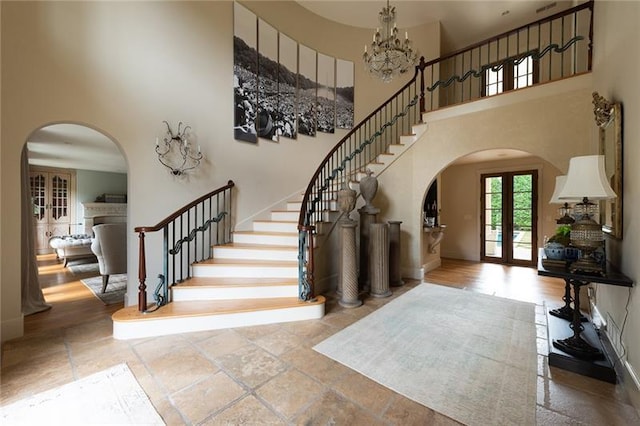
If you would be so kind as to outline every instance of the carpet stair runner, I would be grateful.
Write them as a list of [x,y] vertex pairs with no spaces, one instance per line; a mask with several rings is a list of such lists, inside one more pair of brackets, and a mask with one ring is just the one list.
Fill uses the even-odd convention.
[[[140,313],[135,306],[126,307],[113,315],[114,339],[128,339],[197,331],[314,319],[324,316],[325,297],[319,295],[312,303],[298,300],[298,219],[301,207],[301,200],[293,200],[286,203],[286,210],[272,210],[270,220],[257,220],[253,222],[251,231],[233,231],[232,243],[213,247],[213,258],[192,265],[192,278],[171,287],[171,302],[157,311],[148,313]],[[367,166],[376,176],[388,167],[425,132],[426,124],[414,125],[414,135],[401,136],[401,144],[390,145],[389,152]],[[365,174],[359,173],[356,180]]]

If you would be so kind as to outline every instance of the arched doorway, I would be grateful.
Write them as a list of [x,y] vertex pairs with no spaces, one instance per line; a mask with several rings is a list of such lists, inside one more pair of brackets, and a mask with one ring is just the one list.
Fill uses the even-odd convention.
[[[55,301],[72,300],[78,303],[77,287],[66,285],[72,282],[78,283],[94,274],[100,281],[100,272],[91,248],[91,226],[87,220],[86,205],[99,202],[106,207],[105,196],[120,196],[119,202],[124,202],[116,209],[121,215],[120,219],[126,222],[127,210],[126,203],[128,168],[126,160],[118,144],[107,134],[83,124],[71,123],[53,123],[34,130],[26,140],[28,177],[20,190],[31,199],[31,212],[22,218],[34,228],[35,238],[23,258],[25,268],[31,263],[40,267],[40,283],[46,283],[40,287],[56,287],[55,289],[47,288],[46,299]],[[67,251],[55,249],[52,241],[62,239],[78,244]],[[100,303],[87,289],[84,293],[90,303]],[[103,217],[111,215],[107,211]],[[126,280],[123,285],[126,289]]]
[[[500,263],[536,265],[537,248],[545,235],[551,235],[555,227],[556,207],[548,204],[553,189],[555,177],[559,172],[553,165],[541,158],[521,150],[505,149],[492,149],[477,152],[460,157],[451,162],[439,172],[433,182],[437,182],[437,193],[429,195],[427,185],[423,197],[423,203],[420,207],[424,213],[428,199],[435,199],[437,207],[435,214],[438,224],[446,225],[438,253],[438,257],[476,261],[491,261]],[[526,204],[529,209],[529,223],[525,226],[519,216],[517,226],[512,221],[510,234],[515,241],[509,241],[510,257],[506,256],[502,235],[486,233],[487,221],[490,228],[495,225],[496,229],[502,230],[503,225],[491,224],[492,213],[497,201],[513,199],[512,190],[507,198],[496,194],[492,205],[492,193],[488,194],[483,185],[483,177],[506,174],[519,176],[520,171],[530,171],[537,175],[537,180],[529,181],[536,191],[527,194],[535,199]],[[492,243],[495,247],[499,244],[502,252],[486,250]],[[493,215],[493,219],[501,218],[502,209]],[[513,257],[527,258],[523,262]],[[496,258],[489,258],[488,254],[494,254]],[[526,248],[528,257],[522,254]],[[513,212],[513,203],[509,206]],[[497,238],[490,238],[492,234]]]

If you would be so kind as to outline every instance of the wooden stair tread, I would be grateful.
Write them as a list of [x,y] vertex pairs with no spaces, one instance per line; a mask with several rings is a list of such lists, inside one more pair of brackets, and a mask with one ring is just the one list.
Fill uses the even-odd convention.
[[298,232],[283,232],[261,231],[256,231],[250,230],[248,231],[234,231],[233,234],[249,235],[254,234],[262,235],[277,236],[285,236],[289,237],[294,235],[298,235]]
[[[130,306],[116,311],[112,316],[113,321],[122,322],[169,319],[181,317],[183,318],[210,315],[219,315],[240,313],[269,310],[304,307],[312,305],[324,304],[326,299],[322,296],[317,296],[315,301],[309,302],[302,301],[297,298],[242,299],[234,300],[217,300],[172,302],[162,307],[155,312],[143,313],[139,312],[136,306]],[[149,306],[148,309],[153,309],[153,306]]]
[[287,224],[297,224],[297,221],[291,221],[277,220],[273,220],[266,219],[262,220],[254,220],[253,223],[268,223]]
[[292,250],[296,250],[297,252],[297,247],[292,246],[272,245],[263,244],[241,243],[234,242],[222,245],[214,246],[214,248],[235,249],[241,250],[241,249],[273,251]]
[[298,278],[268,278],[218,277],[192,277],[182,282],[174,285],[172,288],[206,287],[232,287],[255,286],[293,285],[298,286]]
[[266,260],[244,259],[218,259],[212,258],[193,264],[193,266],[226,266],[233,265],[231,266],[260,267],[268,267],[272,266],[279,267],[285,266],[283,267],[297,266],[298,262],[295,260],[291,261],[281,260]]

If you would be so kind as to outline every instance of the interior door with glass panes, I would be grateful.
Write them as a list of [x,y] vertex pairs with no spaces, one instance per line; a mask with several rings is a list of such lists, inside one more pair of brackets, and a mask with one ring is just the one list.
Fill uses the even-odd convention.
[[527,171],[509,172],[481,175],[481,181],[482,195],[481,200],[481,257],[482,261],[528,266],[534,266],[537,262],[537,170],[528,170]]
[[48,240],[54,236],[68,235],[70,231],[71,215],[71,198],[72,194],[71,185],[71,173],[61,172],[30,171],[30,186],[36,229],[36,247],[40,250],[48,249]]

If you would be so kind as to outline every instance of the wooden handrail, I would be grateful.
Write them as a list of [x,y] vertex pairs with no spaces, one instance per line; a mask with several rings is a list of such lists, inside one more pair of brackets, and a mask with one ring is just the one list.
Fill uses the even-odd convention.
[[427,67],[475,49],[482,46],[486,45],[504,38],[510,35],[515,34],[529,27],[543,24],[554,20],[564,16],[570,15],[585,9],[589,9],[593,10],[594,0],[590,0],[584,3],[566,10],[558,12],[554,14],[511,30],[506,31],[498,35],[490,37],[484,40],[447,54],[446,55],[430,61],[425,64],[425,67]]
[[[156,306],[154,310],[169,302],[169,293],[168,288],[176,282],[180,282],[190,277],[189,266],[192,260],[197,262],[206,258],[205,247],[209,247],[208,259],[211,257],[211,247],[212,241],[211,224],[224,220],[222,242],[227,243],[230,237],[230,222],[225,220],[231,213],[231,189],[236,185],[230,179],[227,184],[200,197],[181,208],[154,226],[142,226],[133,228],[139,234],[138,297],[138,311],[147,312],[147,289],[146,280],[147,276],[146,263],[145,234],[149,232],[163,231],[163,263],[162,274],[158,275],[160,281],[154,294],[156,301]],[[220,211],[221,205],[216,201],[216,213],[211,202],[215,196],[217,201],[222,195],[222,206],[224,210]],[[216,244],[220,243],[218,230],[215,236]],[[173,247],[169,248],[169,238],[173,238]],[[199,242],[197,233],[202,233],[203,239]],[[182,249],[183,244],[187,246],[186,255]],[[209,231],[207,242],[204,234]],[[183,268],[186,264],[186,278]],[[176,225],[179,229],[176,236]],[[189,250],[190,244],[194,251]],[[171,255],[171,265],[168,259]],[[198,247],[202,248],[198,254]],[[208,211],[206,206],[208,200]]]
[[229,180],[226,186],[217,189],[209,193],[204,195],[178,210],[157,224],[153,226],[143,226],[134,228],[134,232],[154,232],[158,231],[162,229],[171,222],[194,206],[203,201],[235,186],[234,181]]
[[[349,151],[351,146],[351,139],[362,130],[366,132],[370,122],[374,124],[376,116],[382,111],[402,97],[406,91],[410,94],[411,86],[417,84],[418,75],[420,75],[419,89],[415,88],[415,92],[419,97],[419,106],[420,118],[426,112],[425,99],[426,90],[433,92],[444,80],[439,80],[434,84],[432,80],[430,88],[425,88],[425,70],[430,68],[435,70],[442,62],[502,40],[520,32],[561,18],[564,26],[564,16],[574,15],[588,8],[591,12],[589,27],[589,48],[587,53],[588,69],[591,69],[591,60],[594,0],[590,0],[582,4],[475,43],[465,48],[426,62],[423,56],[420,60],[420,64],[416,65],[414,76],[386,101],[368,115],[348,132],[326,155],[312,176],[303,196],[302,205],[298,220],[298,230],[300,235],[299,260],[299,277],[301,290],[300,294],[306,294],[313,285],[313,266],[313,246],[308,243],[312,241],[315,224],[312,215],[316,213],[316,205],[319,201],[329,182],[335,178],[337,173],[342,173],[345,161],[352,161],[352,156],[361,153],[359,149],[352,153],[347,154],[349,158],[339,151],[344,150]],[[574,36],[569,42],[559,47],[553,47],[558,54],[573,43],[584,38]],[[484,69],[467,71],[467,73],[480,74]],[[513,61],[514,57],[507,56],[502,62]],[[311,199],[313,193],[319,193],[319,199]],[[523,52],[518,51],[519,55],[530,55],[531,51]],[[554,45],[550,43],[547,49],[549,51]],[[327,166],[331,169],[334,171],[327,172]],[[436,107],[443,105],[442,100]],[[334,168],[337,163],[342,165]],[[310,294],[312,299],[316,294]],[[320,179],[325,183],[319,184]]]

